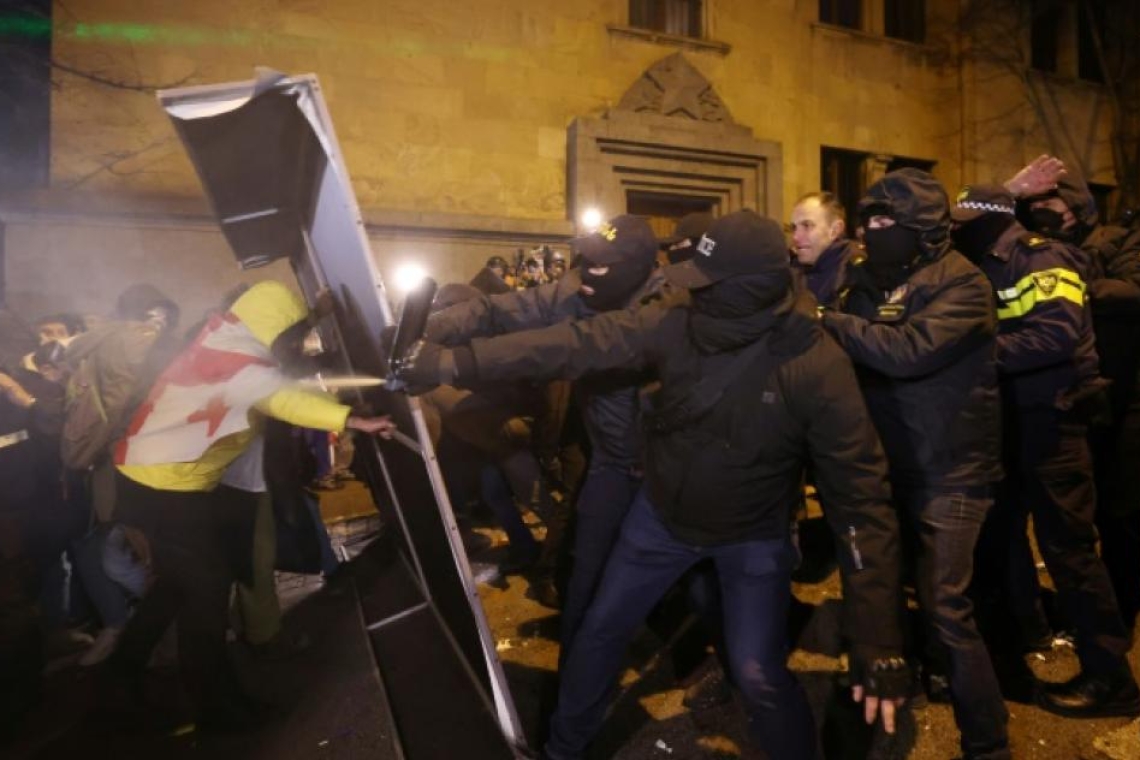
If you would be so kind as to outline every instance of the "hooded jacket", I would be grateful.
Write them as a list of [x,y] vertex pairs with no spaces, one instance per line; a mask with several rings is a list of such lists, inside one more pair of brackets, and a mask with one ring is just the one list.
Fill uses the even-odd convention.
[[646,487],[663,522],[677,539],[697,546],[788,536],[792,512],[799,503],[806,459],[811,458],[832,530],[850,551],[840,552],[850,636],[859,646],[878,655],[899,651],[898,524],[889,502],[885,457],[858,388],[851,362],[820,327],[811,295],[801,291],[766,309],[740,319],[702,320],[703,343],[721,345],[719,352],[704,352],[696,344],[688,300],[677,294],[632,311],[608,312],[588,320],[568,321],[520,335],[472,340],[471,347],[481,382],[511,378],[574,379],[601,372],[652,370],[661,383],[655,405],[666,409],[686,398],[704,375],[720,372],[757,342],[765,342],[708,412],[687,424],[647,432]]
[[995,362],[996,312],[992,290],[983,273],[953,250],[921,262],[904,284],[886,297],[868,288],[852,288],[838,308],[823,314],[824,325],[853,360],[868,407],[887,452],[892,484],[911,487],[956,488],[985,485],[1000,480],[1000,401]]
[[995,362],[996,309],[992,290],[984,274],[946,242],[950,219],[946,195],[929,174],[905,170],[893,173],[872,187],[860,208],[883,204],[897,224],[921,231],[922,249],[905,282],[886,295],[873,286],[858,260],[851,264],[838,310],[824,312],[824,325],[854,361],[868,406],[886,450],[893,485],[914,488],[960,488],[986,485],[1000,480],[1000,402]]
[[227,466],[245,450],[255,434],[249,423],[253,410],[299,426],[334,431],[343,431],[350,409],[326,395],[293,388],[269,349],[278,336],[307,316],[305,304],[281,283],[266,281],[249,288],[225,314],[213,316],[192,343],[160,374],[145,401],[132,418],[126,434],[115,446],[114,461],[120,472],[135,481],[158,490],[207,491],[217,485]]
[[920,257],[932,260],[951,248],[949,206],[944,189],[930,174],[914,168],[905,168],[888,174],[869,188],[867,194],[859,203],[858,210],[860,218],[874,214],[890,215],[899,225],[915,230],[919,233]]

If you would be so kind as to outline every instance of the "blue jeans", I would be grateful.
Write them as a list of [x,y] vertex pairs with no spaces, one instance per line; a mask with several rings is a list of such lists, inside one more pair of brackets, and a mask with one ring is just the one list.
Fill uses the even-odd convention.
[[628,467],[598,465],[589,469],[576,504],[576,522],[573,552],[574,560],[561,611],[560,634],[562,645],[560,661],[565,664],[571,645],[597,589],[629,508],[641,485],[641,479],[633,474]]
[[895,502],[909,519],[917,540],[916,583],[920,604],[932,639],[947,657],[949,683],[955,718],[961,734],[961,746],[965,757],[989,760],[1007,760],[1010,756],[1006,724],[1008,715],[988,651],[975,623],[972,603],[966,592],[973,576],[974,551],[982,526],[993,503],[992,494],[985,488],[973,493],[895,489]]
[[75,543],[73,549],[77,573],[84,588],[105,627],[124,628],[130,613],[130,601],[141,597],[145,591],[148,571],[133,557],[121,528],[118,524],[99,525],[86,536]]
[[786,628],[793,554],[788,538],[745,541],[710,547],[697,547],[679,541],[668,531],[642,489],[633,501],[592,604],[574,641],[562,678],[558,705],[552,717],[550,739],[544,750],[554,760],[579,758],[600,727],[627,646],[651,608],[691,565],[710,556],[716,565],[723,601],[725,636],[731,670],[746,706],[752,740],[772,758],[810,760],[819,756],[815,728],[805,692],[787,666],[788,644]]
[[484,502],[492,511],[508,538],[510,551],[517,557],[537,557],[541,548],[522,518],[519,508],[516,503],[509,484],[501,469],[494,465],[485,465],[481,472],[481,495]]

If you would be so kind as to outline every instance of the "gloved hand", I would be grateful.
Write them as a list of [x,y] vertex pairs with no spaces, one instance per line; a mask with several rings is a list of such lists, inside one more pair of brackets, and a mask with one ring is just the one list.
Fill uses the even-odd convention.
[[421,340],[414,344],[406,356],[396,362],[395,371],[396,379],[403,383],[409,395],[421,395],[441,385],[460,385],[473,381],[477,373],[473,354],[469,348],[463,346],[449,349],[437,344]]
[[851,657],[852,695],[855,702],[864,702],[866,723],[872,724],[881,713],[884,730],[890,735],[895,732],[895,717],[897,709],[902,706],[910,692],[913,681],[913,674],[907,661],[902,656],[884,657],[861,656],[856,650]]

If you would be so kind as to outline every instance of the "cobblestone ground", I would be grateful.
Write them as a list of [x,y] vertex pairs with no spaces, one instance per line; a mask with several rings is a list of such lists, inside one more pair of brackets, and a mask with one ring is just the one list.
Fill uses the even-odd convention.
[[[759,754],[746,748],[744,720],[736,703],[693,713],[682,705],[683,690],[679,687],[661,640],[646,632],[634,646],[629,666],[623,675],[618,700],[596,745],[595,757],[628,760],[711,758],[757,758]],[[795,595],[811,618],[790,663],[808,691],[818,722],[823,725],[828,758],[866,758],[868,744],[875,748],[873,757],[945,760],[959,757],[958,738],[950,705],[929,703],[910,710],[895,742],[884,742],[863,730],[841,684],[845,661],[815,651],[838,631],[839,583],[837,572],[816,584],[795,584]],[[475,562],[476,574],[485,578],[479,588],[522,721],[532,741],[541,734],[543,714],[549,710],[558,650],[556,614],[526,597],[528,583],[523,577],[496,578],[490,561]],[[1127,719],[1073,720],[1050,715],[1035,706],[1009,702],[1010,728],[1015,758],[1031,760],[1140,760],[1140,722]],[[1058,645],[1052,652],[1027,656],[1027,662],[1036,675],[1045,680],[1062,680],[1077,672],[1076,658],[1070,646]],[[495,540],[499,552],[506,537],[497,530],[481,529]],[[1134,671],[1140,673],[1140,654],[1135,647],[1131,654]]]

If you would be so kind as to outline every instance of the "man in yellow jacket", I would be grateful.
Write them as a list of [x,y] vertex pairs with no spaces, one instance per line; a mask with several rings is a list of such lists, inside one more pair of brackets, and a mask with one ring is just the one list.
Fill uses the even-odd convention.
[[214,490],[226,469],[255,438],[250,418],[262,414],[304,427],[336,431],[352,429],[389,436],[394,427],[388,417],[358,417],[330,396],[298,388],[284,371],[300,354],[300,341],[308,329],[306,305],[281,283],[268,281],[251,286],[223,313],[214,315],[160,376],[114,449],[117,518],[142,530],[148,540],[156,581],[129,623],[109,667],[113,675],[125,678],[135,698],[141,700],[141,679],[154,646],[172,621],[177,624],[180,669],[183,683],[193,701],[197,726],[201,730],[234,731],[255,726],[263,713],[241,688],[226,655],[227,608],[232,583],[249,576],[255,512],[246,501],[229,498],[225,489]]

